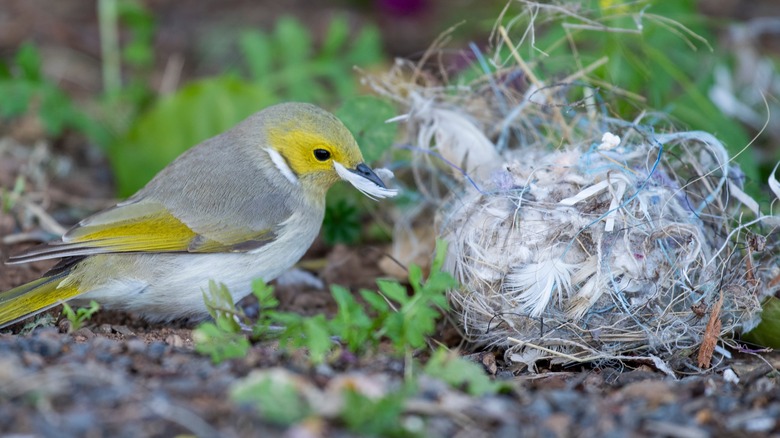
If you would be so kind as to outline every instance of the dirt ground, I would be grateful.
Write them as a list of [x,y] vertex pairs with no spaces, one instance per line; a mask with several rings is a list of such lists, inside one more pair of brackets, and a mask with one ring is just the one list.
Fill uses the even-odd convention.
[[[194,352],[191,324],[150,325],[131,315],[102,311],[83,328],[70,334],[56,307],[47,323],[29,332],[22,323],[0,331],[0,436],[98,437],[173,436],[232,437],[257,436],[317,437],[322,436],[357,436],[337,419],[321,417],[286,428],[269,423],[254,407],[233,403],[228,395],[232,384],[256,370],[275,370],[298,377],[301,385],[325,392],[345,378],[370,381],[386,389],[404,381],[404,361],[380,354],[362,358],[347,355],[328,365],[311,368],[302,357],[281,352],[273,342],[254,345],[247,357],[213,365],[209,358]],[[430,378],[420,382],[421,390],[405,404],[402,422],[419,436],[484,437],[661,436],[693,438],[715,436],[780,436],[780,352],[757,356],[739,353],[716,366],[712,374],[670,377],[644,364],[605,364],[567,369],[540,369],[538,373],[508,371],[499,352],[477,350],[471,356],[494,379],[510,383],[512,389],[496,395],[472,397]],[[0,238],[14,236],[11,243],[0,244],[0,260],[54,234],[56,227],[39,226],[48,219],[66,227],[88,214],[113,204],[111,177],[105,160],[84,142],[68,137],[51,143],[31,120],[20,120],[0,127],[0,187],[11,191],[20,172],[28,177],[25,199],[43,208],[22,216],[0,211]],[[64,59],[78,52],[75,60],[61,65],[61,82],[74,93],[87,95],[98,91],[99,71],[94,1],[46,2],[42,0],[7,0],[0,9],[0,52],[9,53],[31,35],[51,58]],[[315,23],[318,17],[336,7],[326,3],[313,8],[310,2],[266,3],[262,14],[246,0],[208,1],[182,9],[178,2],[155,0],[146,2],[159,13],[161,55],[191,50],[186,44],[214,15],[227,22],[234,16],[258,25],[268,23],[277,8],[292,8]],[[323,266],[314,273],[327,284],[338,283],[352,288],[371,287],[381,271],[376,265],[387,249],[381,246],[331,247],[318,241],[305,257]],[[443,7],[439,1],[417,15],[381,20],[390,53],[407,55],[423,49],[435,36],[434,15]],[[281,286],[276,289],[283,309],[308,315],[333,312],[335,305],[327,289]],[[53,262],[41,262],[18,266],[0,265],[0,291],[40,277]],[[735,10],[732,2],[702,2],[709,12],[726,15]],[[209,71],[210,66],[190,64],[185,76]],[[769,1],[751,3],[751,9],[765,15]],[[451,326],[443,338],[450,346],[459,344]],[[354,13],[357,22],[377,12]],[[241,304],[251,308],[251,300]]]

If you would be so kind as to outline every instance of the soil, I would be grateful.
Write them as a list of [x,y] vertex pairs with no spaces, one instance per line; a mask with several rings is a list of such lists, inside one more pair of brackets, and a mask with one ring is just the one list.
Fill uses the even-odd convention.
[[[49,318],[35,317],[42,325],[31,330],[26,321],[0,331],[0,436],[98,437],[171,436],[235,437],[252,436],[360,436],[336,417],[318,416],[288,427],[273,424],[255,407],[230,401],[231,385],[254,372],[276,372],[296,380],[299,390],[329,394],[328,389],[347,380],[358,386],[367,382],[385,392],[405,381],[405,361],[382,353],[359,358],[345,353],[329,364],[312,368],[300,354],[284,353],[273,341],[253,345],[247,357],[216,364],[194,351],[191,323],[151,325],[129,314],[100,311],[84,328],[71,332],[58,307],[48,312]],[[418,394],[405,403],[402,421],[406,429],[422,436],[550,436],[664,436],[696,438],[714,436],[780,436],[780,352],[757,355],[736,353],[706,374],[670,377],[644,364],[605,364],[568,369],[515,370],[504,366],[500,352],[477,350],[466,356],[482,366],[493,379],[508,383],[511,389],[495,395],[474,397],[431,378],[421,379]],[[0,127],[0,189],[11,191],[19,174],[25,177],[24,201],[43,207],[45,219],[21,205],[9,212],[0,209],[0,240],[14,235],[14,243],[0,244],[0,260],[55,235],[56,228],[41,225],[47,217],[67,228],[86,215],[112,204],[113,186],[106,161],[79,137],[67,136],[54,142],[46,140],[36,120],[22,119]],[[32,38],[43,44],[47,55],[61,60],[80,53],[60,70],[62,83],[77,95],[97,93],[99,73],[94,2],[72,1],[6,0],[0,10],[0,52],[10,53],[21,41]],[[145,2],[157,11],[162,31],[157,40],[163,54],[193,52],[187,41],[211,17],[242,17],[246,23],[258,25],[270,21],[273,2],[262,2],[271,9],[249,13],[251,2],[239,0],[201,2],[183,9],[178,2],[157,0]],[[304,259],[321,267],[313,272],[326,284],[337,283],[351,288],[372,287],[382,271],[377,264],[387,249],[380,245],[330,247],[318,241]],[[327,289],[282,284],[276,288],[282,309],[308,315],[333,313],[335,305]],[[390,51],[406,55],[423,49],[434,38],[431,9],[417,16],[398,18],[395,29],[418,29],[413,32],[387,32]],[[40,277],[53,262],[37,262],[28,265],[0,266],[0,291]],[[335,7],[326,3],[315,8],[304,2],[289,6],[316,23],[319,16]],[[442,323],[441,341],[450,346],[458,346],[457,330]],[[189,65],[185,76],[209,70],[209,65]],[[351,15],[357,21],[366,19],[370,11]],[[252,301],[240,303],[251,310]]]

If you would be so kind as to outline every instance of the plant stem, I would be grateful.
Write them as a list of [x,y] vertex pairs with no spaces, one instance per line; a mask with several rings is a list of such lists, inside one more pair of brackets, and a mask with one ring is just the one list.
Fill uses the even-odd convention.
[[118,31],[118,7],[117,0],[99,0],[98,5],[98,10],[102,64],[102,72],[104,91],[107,95],[112,95],[119,91],[121,87],[120,57]]

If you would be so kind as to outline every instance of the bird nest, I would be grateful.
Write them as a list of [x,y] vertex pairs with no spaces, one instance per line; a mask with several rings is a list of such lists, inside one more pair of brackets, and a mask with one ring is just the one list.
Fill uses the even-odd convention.
[[[365,78],[377,92],[400,103],[412,153],[412,173],[426,204],[435,207],[436,234],[449,244],[446,267],[463,285],[450,296],[467,338],[477,344],[505,348],[507,360],[530,366],[542,359],[562,363],[644,358],[667,370],[684,368],[708,335],[722,345],[734,334],[754,327],[760,321],[760,299],[770,292],[767,284],[780,273],[776,257],[777,241],[753,233],[753,228],[768,221],[777,226],[777,217],[762,216],[755,202],[741,190],[745,177],[717,137],[705,132],[678,132],[646,123],[647,113],[630,122],[609,116],[599,92],[590,86],[587,76],[595,64],[556,81],[538,78],[513,48],[510,62],[492,62],[472,46],[473,54],[485,73],[468,84],[448,85],[444,74],[427,73],[420,63],[398,61],[387,74]],[[496,54],[503,43],[512,48],[506,29],[498,27]],[[581,101],[571,102],[572,95],[585,96]]]

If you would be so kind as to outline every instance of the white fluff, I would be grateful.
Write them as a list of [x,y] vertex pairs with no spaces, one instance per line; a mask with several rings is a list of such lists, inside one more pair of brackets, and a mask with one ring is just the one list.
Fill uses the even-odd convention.
[[[381,187],[369,180],[349,170],[344,166],[334,160],[334,167],[340,177],[351,184],[357,189],[369,198],[376,200],[395,196],[399,193],[397,189],[389,189]],[[384,169],[376,169],[383,175],[387,176],[388,174],[392,175],[391,171]]]
[[613,150],[619,145],[621,141],[620,137],[610,132],[605,132],[602,137],[601,142],[597,149],[600,150]]

